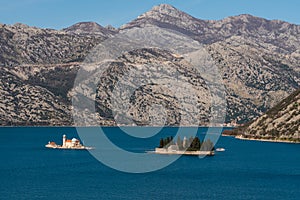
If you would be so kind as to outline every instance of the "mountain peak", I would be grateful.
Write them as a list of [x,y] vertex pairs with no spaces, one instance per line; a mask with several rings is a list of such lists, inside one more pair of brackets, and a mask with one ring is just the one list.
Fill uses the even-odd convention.
[[135,27],[140,27],[145,25],[146,24],[150,24],[158,26],[164,28],[171,26],[175,27],[179,27],[179,29],[182,29],[182,27],[189,27],[194,26],[196,20],[197,25],[201,20],[197,19],[182,11],[181,11],[174,7],[168,4],[159,4],[161,5],[154,6],[152,9],[145,13],[141,15],[136,19],[131,22],[120,27],[121,30],[130,28]]
[[145,13],[138,17],[141,18],[162,18],[163,16],[178,17],[179,17],[185,14],[187,15],[187,14],[183,12],[168,4],[162,4],[155,6],[149,11]]
[[155,6],[151,9],[154,11],[167,11],[174,10],[172,11],[177,11],[179,10],[174,7],[174,6],[167,4],[162,4]]
[[77,23],[65,29],[67,31],[73,32],[81,30],[79,31],[88,31],[93,32],[103,29],[103,27],[95,22],[80,22],[78,23]]
[[95,22],[79,22],[67,28],[63,29],[65,31],[69,33],[77,34],[82,35],[99,35],[104,36],[108,35],[113,34],[113,30],[108,29],[103,27],[97,23]]

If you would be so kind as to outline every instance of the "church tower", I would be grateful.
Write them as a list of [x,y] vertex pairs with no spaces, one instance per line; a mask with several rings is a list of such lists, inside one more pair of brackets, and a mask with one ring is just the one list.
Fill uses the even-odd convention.
[[63,135],[63,147],[67,146],[66,145],[66,135]]

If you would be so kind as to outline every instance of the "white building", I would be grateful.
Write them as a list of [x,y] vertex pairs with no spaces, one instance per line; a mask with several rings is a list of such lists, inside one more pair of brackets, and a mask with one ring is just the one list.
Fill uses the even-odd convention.
[[71,140],[67,139],[66,135],[63,135],[63,146],[61,147],[69,148],[78,147],[82,146],[79,140],[75,138],[74,138]]
[[179,149],[178,145],[171,145],[168,147],[168,151],[174,152],[175,151],[179,151]]

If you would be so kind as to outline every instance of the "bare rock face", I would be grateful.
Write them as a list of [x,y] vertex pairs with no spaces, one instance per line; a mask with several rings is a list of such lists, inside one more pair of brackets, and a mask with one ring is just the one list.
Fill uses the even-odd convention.
[[273,21],[260,18],[249,15],[243,15],[232,17],[217,21],[209,20],[201,20],[193,17],[169,5],[163,4],[162,5],[156,6],[151,10],[141,15],[135,20],[121,27],[121,29],[127,29],[135,27],[142,27],[148,24],[153,24],[163,28],[172,29],[187,35],[204,44],[213,44],[211,43],[222,41],[233,36],[240,36],[244,38],[248,38],[256,42],[261,42],[271,44],[278,49],[272,49],[282,53],[286,53],[299,52],[300,42],[299,43],[300,26],[277,20],[273,20]]
[[300,141],[300,90],[298,90],[295,92],[268,111],[267,113],[260,117],[249,125],[248,126],[245,131],[245,137],[248,137],[260,139],[277,139],[293,141]]
[[[163,5],[156,6],[151,10],[141,15],[135,20],[127,24],[123,25],[120,29],[129,29],[135,27],[142,27],[148,24],[152,24],[162,28],[172,29],[187,35],[194,38],[198,34],[203,34],[203,28],[209,23],[203,20],[197,19],[183,12],[178,10],[172,6],[165,4],[161,4]],[[204,40],[200,41],[204,43]]]
[[[22,24],[8,25],[0,24],[0,67],[1,79],[0,86],[1,94],[0,121],[2,125],[20,125],[24,124],[37,125],[72,125],[71,110],[71,96],[74,80],[82,62],[94,47],[105,40],[124,30],[151,25],[181,33],[201,43],[211,56],[221,72],[227,96],[227,112],[226,123],[235,120],[241,123],[251,121],[265,112],[300,87],[300,26],[277,20],[268,20],[248,15],[243,15],[232,17],[217,21],[197,19],[169,5],[162,4],[143,14],[136,19],[116,30],[112,27],[104,27],[92,22],[79,23],[60,31],[48,29],[40,29]],[[210,111],[209,99],[207,95],[207,89],[203,81],[205,77],[197,76],[190,68],[171,52],[167,52],[161,49],[138,49],[135,51],[126,53],[118,60],[112,63],[112,72],[103,78],[103,84],[99,86],[97,94],[96,108],[98,112],[97,116],[101,125],[130,124],[129,118],[139,125],[152,125],[153,121],[164,121],[168,125],[177,125],[181,122],[180,105],[177,99],[168,94],[159,84],[147,84],[136,89],[130,101],[130,109],[126,112],[117,114],[118,123],[113,117],[114,113],[111,97],[118,77],[138,69],[142,71],[144,76],[158,73],[157,68],[151,68],[142,67],[146,62],[161,66],[161,71],[166,74],[166,80],[173,80],[172,73],[175,69],[181,72],[185,81],[189,81],[198,89],[194,92],[200,111],[195,118],[206,124]],[[161,105],[165,118],[161,119],[153,119],[149,113],[158,111],[154,105]],[[134,85],[134,78],[123,79]],[[187,102],[186,107],[190,108],[191,102]],[[189,123],[194,123],[192,117]]]
[[275,20],[271,21],[249,15],[243,15],[232,17],[217,21],[199,20],[169,5],[162,4],[143,14],[133,21],[120,28],[123,29],[129,29],[135,27],[142,27],[148,24],[154,24],[162,28],[171,29],[185,34],[202,43],[207,45],[208,50],[223,73],[224,81],[227,90],[228,112],[228,116],[227,121],[234,119],[241,123],[246,122],[260,115],[273,106],[281,99],[285,97],[297,88],[299,88],[300,80],[299,72],[300,60],[299,52],[300,46],[300,26],[281,21]]
[[92,35],[85,36],[68,34],[68,32],[45,29],[41,29],[21,24],[16,24],[14,25],[3,25],[0,29],[0,65],[7,66],[12,66],[24,64],[50,64],[71,62],[78,61],[82,61],[87,53],[97,44],[105,39],[103,36],[90,36]]
[[[202,76],[181,59],[173,55],[172,52],[156,49],[140,49],[125,54],[116,62],[112,63],[106,75],[101,79],[101,83],[98,88],[96,103],[96,107],[102,118],[107,117],[114,121],[119,125],[125,125],[132,124],[154,126],[165,125],[169,126],[180,125],[190,126],[191,125],[198,126],[202,124],[207,123],[211,115],[211,100],[207,85]],[[188,87],[183,87],[185,83]],[[114,101],[109,101],[116,97]]]
[[299,59],[285,56],[268,50],[268,47],[260,46],[250,40],[246,40],[240,37],[233,37],[222,42],[218,42],[208,46],[206,46],[219,67],[222,74],[227,93],[228,111],[228,119],[235,119],[239,122],[246,122],[265,112],[270,108],[276,105],[280,99],[284,98],[294,91],[299,85],[300,76],[299,69],[300,64]]
[[35,85],[31,85],[18,78],[10,73],[8,69],[2,70],[0,72],[1,77],[0,84],[1,101],[0,102],[0,125],[26,125],[30,126],[39,125],[60,125],[60,126],[72,124],[72,119],[70,113],[70,107],[59,97],[55,95],[46,89]]

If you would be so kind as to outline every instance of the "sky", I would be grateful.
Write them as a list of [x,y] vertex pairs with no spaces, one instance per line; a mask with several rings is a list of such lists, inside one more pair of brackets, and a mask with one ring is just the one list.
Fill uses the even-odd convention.
[[98,23],[104,26],[111,25],[117,28],[126,23],[130,22],[138,16],[147,11],[156,5],[165,3],[173,5],[178,9],[188,13],[193,16],[202,19],[218,20],[229,16],[233,16],[241,14],[248,14],[269,19],[277,19],[300,25],[300,0],[0,0],[0,23],[5,24],[13,24],[18,22],[38,27],[45,28],[62,29],[78,22],[93,21]]

